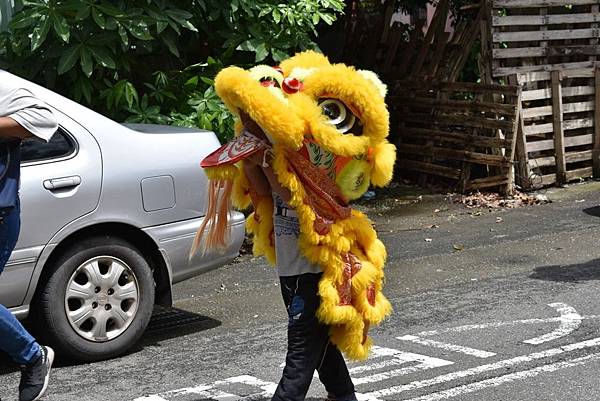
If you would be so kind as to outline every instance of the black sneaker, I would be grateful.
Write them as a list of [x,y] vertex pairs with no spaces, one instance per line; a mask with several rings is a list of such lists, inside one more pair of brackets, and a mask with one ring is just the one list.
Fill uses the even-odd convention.
[[48,386],[50,372],[54,358],[54,352],[52,348],[45,346],[40,346],[41,354],[32,364],[21,366],[21,378],[19,386],[19,401],[38,401],[44,394]]

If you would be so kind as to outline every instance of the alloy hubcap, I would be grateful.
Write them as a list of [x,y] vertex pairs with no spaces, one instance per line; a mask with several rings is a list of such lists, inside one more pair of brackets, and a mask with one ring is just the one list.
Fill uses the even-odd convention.
[[137,277],[128,265],[119,259],[109,256],[101,256],[89,260],[80,265],[71,276],[68,282],[65,297],[65,309],[69,323],[78,335],[93,342],[104,342],[112,340],[122,334],[132,322],[137,312],[139,301],[139,289]]

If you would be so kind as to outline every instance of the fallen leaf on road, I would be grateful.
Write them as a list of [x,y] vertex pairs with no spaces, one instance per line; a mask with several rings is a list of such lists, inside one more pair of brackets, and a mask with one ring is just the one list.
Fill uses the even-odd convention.
[[454,244],[453,247],[455,250],[460,251],[464,250],[464,245],[462,244]]
[[500,223],[503,222],[503,218],[501,217],[496,217],[496,223]]

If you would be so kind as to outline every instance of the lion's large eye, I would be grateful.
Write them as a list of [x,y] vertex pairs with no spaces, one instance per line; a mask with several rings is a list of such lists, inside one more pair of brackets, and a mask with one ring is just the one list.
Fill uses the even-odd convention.
[[[339,100],[335,99],[320,99],[319,106],[321,107],[323,115],[326,116],[331,124],[336,126],[336,129],[342,133],[346,133],[351,130],[355,125],[360,124],[360,122],[347,106]],[[351,133],[360,135],[362,132],[351,132]]]

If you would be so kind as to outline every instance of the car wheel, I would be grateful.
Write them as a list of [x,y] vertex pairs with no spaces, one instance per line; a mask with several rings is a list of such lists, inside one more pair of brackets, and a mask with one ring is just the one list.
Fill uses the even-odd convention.
[[57,260],[39,296],[39,312],[41,322],[50,342],[66,355],[84,361],[95,361],[117,356],[127,351],[141,336],[148,324],[153,310],[154,298],[154,284],[151,269],[148,263],[135,246],[123,240],[106,236],[86,239],[71,248]]

